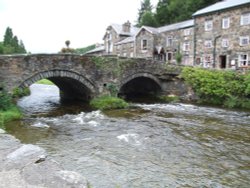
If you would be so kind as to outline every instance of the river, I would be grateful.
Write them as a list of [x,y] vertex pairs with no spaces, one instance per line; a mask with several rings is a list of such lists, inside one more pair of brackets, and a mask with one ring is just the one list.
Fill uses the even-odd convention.
[[42,147],[56,160],[62,164],[65,169],[79,172],[89,180],[91,187],[98,188],[147,188],[170,187],[211,187],[215,188],[234,187],[247,188],[250,184],[250,112],[244,111],[239,111],[177,103],[178,104],[133,104],[134,108],[127,110],[116,110],[103,113],[99,111],[93,111],[87,104],[71,103],[66,104],[60,102],[58,87],[34,84],[31,87],[31,96],[22,98],[18,103],[25,114],[25,118],[20,121],[12,122],[6,125],[6,131],[20,140],[24,143],[31,143]]

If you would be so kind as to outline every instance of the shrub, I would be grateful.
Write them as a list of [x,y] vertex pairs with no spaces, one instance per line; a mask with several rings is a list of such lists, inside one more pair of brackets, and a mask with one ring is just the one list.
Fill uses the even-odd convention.
[[4,110],[3,111],[8,109],[12,104],[12,100],[10,95],[9,94],[8,95],[6,91],[2,90],[1,92],[0,90],[0,110]]
[[7,109],[9,110],[1,111],[0,109],[0,126],[1,126],[5,123],[10,121],[15,120],[22,118],[22,113],[20,111],[16,106],[12,105],[12,106]]
[[14,88],[12,92],[12,97],[15,98],[20,98],[21,97],[30,95],[30,89],[27,87],[23,89],[19,88]]
[[103,96],[101,97],[96,98],[92,100],[91,99],[90,105],[95,108],[98,109],[102,110],[115,109],[119,109],[126,108],[130,105],[122,99],[115,97],[107,96]]
[[237,107],[249,108],[250,98],[249,99],[250,93],[250,73],[244,75],[244,74],[237,73],[232,71],[228,71],[210,70],[198,68],[185,67],[182,71],[181,75],[184,79],[194,90],[199,97],[200,98],[200,102],[204,103],[208,103],[216,105],[221,105],[232,108]]

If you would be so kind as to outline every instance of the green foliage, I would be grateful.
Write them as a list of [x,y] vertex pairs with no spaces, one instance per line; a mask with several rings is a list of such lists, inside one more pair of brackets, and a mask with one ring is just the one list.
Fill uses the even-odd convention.
[[152,5],[150,1],[151,0],[145,0],[141,1],[141,8],[139,10],[137,24],[138,27],[141,27],[143,25],[142,21],[143,15],[147,12],[152,13],[153,6]]
[[153,13],[149,11],[146,11],[142,16],[140,24],[142,27],[142,25],[144,26],[157,27],[158,25],[158,24],[155,17]]
[[78,54],[85,54],[87,52],[96,48],[96,45],[94,44],[83,48],[79,48],[75,49],[75,52]]
[[177,52],[175,57],[176,59],[177,64],[181,64],[182,58],[182,54],[179,52]]
[[101,96],[103,97],[99,97],[91,100],[90,105],[95,108],[98,109],[102,110],[119,109],[127,108],[130,105],[122,99],[116,97],[106,96]]
[[196,93],[200,98],[200,102],[218,105],[222,105],[230,108],[237,107],[249,108],[250,106],[249,88],[250,82],[250,73],[244,75],[242,74],[231,71],[208,70],[199,68],[195,68],[185,67],[182,72],[181,75],[185,80],[189,84],[190,84]]
[[22,114],[18,108],[15,106],[14,105],[10,106],[7,110],[2,111],[4,110],[0,110],[0,126],[3,126],[4,124],[4,123],[14,120],[20,119],[22,118]]
[[7,110],[12,104],[12,100],[11,97],[5,90],[1,90],[0,93],[0,110],[5,111],[3,110]]
[[111,96],[116,97],[118,92],[118,89],[116,85],[111,83],[108,83],[106,86],[106,87],[109,91],[111,95]]
[[17,36],[14,36],[11,28],[9,27],[7,27],[4,37],[4,39],[3,43],[0,44],[0,54],[9,54],[22,53],[26,53],[26,50],[22,40],[19,41]]
[[19,88],[14,88],[12,92],[12,97],[15,98],[20,98],[21,97],[30,95],[30,89],[27,87],[23,89]]
[[54,83],[47,79],[43,79],[36,82],[38,84],[51,85],[56,85]]
[[213,4],[219,1],[220,0],[184,0],[186,1],[180,0],[159,0],[159,1],[156,8],[155,16],[157,23],[161,26],[178,22],[190,19],[192,18],[192,14],[198,10]]
[[62,48],[60,52],[61,53],[75,53],[75,50],[72,48]]

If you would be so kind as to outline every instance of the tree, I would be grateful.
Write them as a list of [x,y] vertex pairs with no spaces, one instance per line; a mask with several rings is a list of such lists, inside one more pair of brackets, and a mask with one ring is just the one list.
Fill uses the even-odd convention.
[[67,47],[68,48],[69,48],[70,42],[69,40],[66,40],[65,43]]
[[169,10],[169,0],[160,0],[157,5],[156,10],[156,12],[155,17],[159,25],[161,26],[171,23],[170,17],[171,17]]
[[0,54],[5,54],[22,53],[26,53],[26,51],[24,45],[22,41],[19,42],[18,37],[13,35],[12,29],[9,27],[7,27],[4,37],[4,39],[3,43],[0,44]]
[[159,0],[158,4],[157,4],[155,16],[156,20],[160,26],[161,26],[178,22],[190,19],[192,18],[192,14],[198,10],[206,7],[220,1],[221,0],[184,0],[186,1],[180,0]]
[[142,18],[145,12],[150,12],[152,13],[153,6],[151,4],[150,0],[145,0],[141,1],[141,8],[139,10],[137,23],[137,27],[138,25],[139,27],[143,25],[141,23],[142,19]]
[[158,24],[153,13],[148,11],[146,12],[142,15],[141,24],[142,25],[146,26],[157,27],[158,25]]
[[12,43],[13,37],[13,33],[11,28],[9,27],[8,26],[5,32],[3,44],[6,46],[7,45],[11,45]]

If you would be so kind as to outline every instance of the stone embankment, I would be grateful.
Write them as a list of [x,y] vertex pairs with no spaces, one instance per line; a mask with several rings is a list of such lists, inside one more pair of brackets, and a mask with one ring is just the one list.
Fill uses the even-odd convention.
[[64,170],[57,162],[48,156],[43,148],[34,145],[28,144],[22,144],[16,139],[13,136],[6,134],[4,130],[0,129],[0,188],[87,188],[88,184],[86,180],[83,176],[76,172]]

